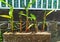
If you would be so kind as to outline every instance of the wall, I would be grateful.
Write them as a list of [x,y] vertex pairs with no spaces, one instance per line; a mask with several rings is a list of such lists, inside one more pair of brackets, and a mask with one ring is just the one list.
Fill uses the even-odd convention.
[[[57,12],[53,12],[47,17],[47,21],[51,20],[49,21],[54,20],[60,21],[60,11],[55,11]],[[43,19],[43,15],[45,11],[39,10],[29,10],[29,13],[32,13],[36,15],[37,16],[37,20],[40,21],[44,20]],[[19,16],[18,18],[19,14],[18,15],[19,11],[22,11],[20,10],[14,10],[14,13],[13,11],[14,14],[13,13],[14,17],[15,19],[13,20],[18,21],[19,20]],[[0,10],[0,14],[7,14],[8,15],[9,10],[5,9],[1,9],[3,10]],[[0,21],[4,20],[2,21],[6,20],[4,21],[8,20],[8,19],[0,17]],[[23,9],[24,13],[26,12],[24,11]]]

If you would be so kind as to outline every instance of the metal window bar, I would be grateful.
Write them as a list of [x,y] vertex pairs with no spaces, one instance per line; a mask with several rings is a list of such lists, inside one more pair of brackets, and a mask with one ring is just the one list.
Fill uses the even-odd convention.
[[60,0],[57,0],[57,8],[58,10],[58,6],[59,2],[58,1]]
[[[50,0],[47,0],[46,4],[47,4],[45,9],[43,7],[43,0],[41,0],[41,8],[37,8],[37,1],[39,0],[36,0],[36,8],[32,8],[32,4],[29,9],[34,10],[46,10],[46,9],[49,10],[55,9],[53,7],[53,1],[55,0],[52,0],[52,5],[50,9],[48,7],[48,1]],[[17,8],[14,7],[14,0],[12,0],[12,5],[14,8],[14,9],[25,9],[23,8],[24,7],[20,8],[20,0],[19,1],[18,3],[19,5]],[[6,7],[2,7],[1,2],[0,3],[0,9],[9,9],[9,8],[6,4]],[[57,6],[56,10],[60,10],[60,9],[58,9],[59,0],[57,0]],[[24,0],[24,3],[26,7],[26,0]],[[5,1],[8,3],[8,0]],[[33,0],[30,0],[31,3]],[[49,9],[47,9],[47,8],[48,8]]]
[[19,5],[18,5],[20,9],[20,0],[18,2]]
[[[6,0],[6,3],[8,3],[8,0]],[[5,6],[8,7],[8,5]]]
[[36,1],[36,9],[37,7],[37,0]]
[[53,8],[53,0],[52,1],[52,10]]
[[24,4],[26,7],[26,0],[24,0]]
[[14,8],[14,0],[12,0],[12,5]]
[[48,0],[47,0],[46,4],[47,4],[46,8],[48,9]]
[[43,8],[43,0],[41,0],[41,8]]
[[14,0],[14,8],[19,8],[19,5],[18,2],[19,4],[18,0]]

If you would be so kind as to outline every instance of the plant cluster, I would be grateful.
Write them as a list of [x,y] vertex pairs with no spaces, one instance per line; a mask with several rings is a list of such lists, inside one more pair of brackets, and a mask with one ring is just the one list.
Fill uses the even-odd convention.
[[[24,12],[22,11],[19,12],[20,23],[19,24],[20,24],[20,32],[22,32],[22,19],[23,17],[22,16],[25,16],[26,17],[26,29],[25,32],[28,32],[31,27],[34,26],[35,29],[35,32],[38,32],[37,19],[36,16],[34,14],[30,13],[30,17],[28,11],[29,10],[28,8],[35,2],[35,0],[33,0],[33,2],[31,3],[29,2],[29,3],[27,7],[25,5],[23,5],[24,6],[24,9],[27,12],[24,14]],[[9,10],[9,15],[0,15],[0,17],[8,18],[9,19],[10,25],[11,26],[11,31],[13,32],[14,31],[14,20],[13,20],[14,18],[13,18],[13,7],[11,5],[2,0],[0,0],[1,2],[3,2],[4,4],[7,4],[10,7],[10,10]],[[45,24],[46,24],[46,18],[51,12],[55,11],[53,10],[47,13],[46,15],[46,12],[44,13],[43,28],[42,28],[44,32]],[[30,21],[34,21],[34,23],[30,23]],[[29,21],[29,20],[31,20]]]

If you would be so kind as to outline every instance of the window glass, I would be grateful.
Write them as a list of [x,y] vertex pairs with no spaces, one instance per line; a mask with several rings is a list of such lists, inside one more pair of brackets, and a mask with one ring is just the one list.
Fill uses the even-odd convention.
[[60,2],[59,0],[58,8],[60,9]]
[[36,0],[33,4],[33,0],[32,1],[33,5],[32,3],[32,8],[36,8]]
[[38,0],[37,3],[37,7],[40,8],[41,8],[41,0]]
[[27,7],[30,1],[31,0],[26,0],[26,7]]
[[18,7],[18,0],[14,0],[14,7]]
[[43,8],[46,8],[46,0],[43,0]]
[[23,8],[24,6],[24,0],[20,0],[20,7]]
[[12,0],[8,0],[8,4],[12,5]]
[[53,8],[57,8],[57,0],[54,0],[53,3]]
[[[1,2],[2,7],[6,7],[6,4],[2,3]],[[4,1],[5,1],[6,0],[4,0]]]
[[48,8],[52,8],[52,0],[48,0]]

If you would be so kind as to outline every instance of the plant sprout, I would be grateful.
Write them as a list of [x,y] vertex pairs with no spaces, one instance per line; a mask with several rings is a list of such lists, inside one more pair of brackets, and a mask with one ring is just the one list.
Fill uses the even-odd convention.
[[28,6],[26,7],[27,6],[24,7],[26,11],[26,14],[25,14],[22,12],[23,13],[19,12],[19,14],[25,16],[26,18],[26,30],[25,30],[27,33],[29,25],[29,19],[28,21],[29,18],[28,13],[29,15],[28,10],[28,8],[36,1],[34,0],[32,1],[34,2],[29,2]]
[[43,30],[42,30],[43,32],[46,24],[46,17],[51,14],[54,10],[51,11],[46,14],[46,10],[44,14],[43,26]]
[[20,21],[20,32],[22,32],[22,15],[20,14],[23,14],[23,11],[20,11],[19,15]]
[[36,32],[38,32],[38,29],[36,17],[34,14],[30,14],[31,17],[29,18],[34,21],[34,24]]
[[27,32],[29,24],[28,17],[29,12],[28,14],[28,8],[36,1],[34,0],[32,1],[34,2],[27,4],[29,5],[25,8],[26,12],[26,32]]
[[9,4],[4,1],[5,0],[0,0],[2,2],[10,7],[9,14],[10,15],[0,15],[0,17],[8,18],[10,22],[12,33],[13,31],[13,7]]

